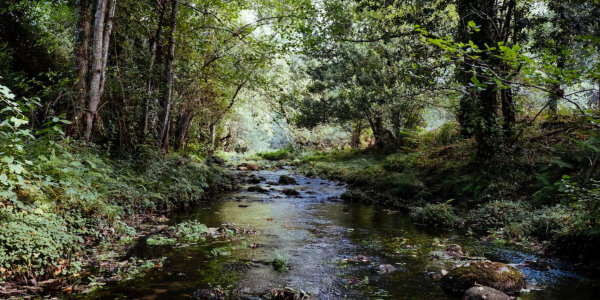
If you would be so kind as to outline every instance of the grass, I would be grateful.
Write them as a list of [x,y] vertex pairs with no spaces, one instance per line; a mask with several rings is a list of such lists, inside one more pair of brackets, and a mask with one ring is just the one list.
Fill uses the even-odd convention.
[[286,159],[290,158],[293,156],[294,150],[290,145],[286,147],[278,150],[267,152],[258,153],[258,156],[266,160],[273,160],[271,161]]

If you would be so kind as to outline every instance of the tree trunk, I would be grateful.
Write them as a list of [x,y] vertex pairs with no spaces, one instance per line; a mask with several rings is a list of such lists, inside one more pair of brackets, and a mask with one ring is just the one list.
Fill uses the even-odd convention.
[[78,13],[76,30],[75,34],[76,62],[77,79],[76,80],[75,87],[76,97],[74,103],[74,113],[72,119],[72,123],[70,135],[76,138],[81,136],[84,128],[83,118],[88,92],[88,79],[89,57],[89,44],[91,28],[92,6],[89,0],[78,0]]
[[369,118],[369,122],[371,127],[377,148],[382,149],[384,149],[386,145],[385,135],[385,131],[383,127],[383,121],[381,116],[380,115],[376,115],[373,119]]
[[150,38],[149,53],[150,51],[150,61],[148,71],[148,76],[146,84],[146,97],[144,103],[144,110],[142,116],[142,126],[140,127],[139,138],[141,142],[144,142],[147,135],[148,135],[150,123],[151,111],[150,107],[153,100],[153,95],[155,87],[154,84],[154,71],[158,44],[161,37],[165,14],[167,9],[162,1],[157,1],[157,10],[159,14],[159,19],[156,31],[154,36]]
[[[494,154],[499,146],[500,131],[498,121],[498,96],[496,84],[488,83],[483,90],[471,88],[472,77],[476,77],[481,83],[488,81],[479,75],[482,72],[473,61],[467,60],[461,67],[457,75],[458,79],[468,91],[469,95],[462,98],[460,102],[459,120],[465,134],[474,134],[477,144],[479,157],[485,158]],[[495,0],[482,0],[478,1],[460,0],[457,3],[457,9],[460,19],[459,41],[466,43],[472,41],[482,52],[480,56],[482,60],[491,66],[500,66],[502,62],[485,51],[488,47],[496,44],[494,36],[496,26],[495,22],[497,9]],[[477,31],[473,30],[468,24],[472,20],[478,27]]]
[[516,112],[513,97],[513,92],[511,88],[501,90],[501,100],[503,120],[504,120],[503,126],[503,130],[505,138],[508,143],[512,144],[516,135],[515,127],[516,123]]
[[102,73],[99,93],[100,97],[100,102],[104,93],[104,88],[106,80],[106,68],[108,57],[109,48],[110,42],[110,38],[112,33],[116,4],[116,0],[110,0],[108,15],[108,20],[106,21],[106,25],[103,38],[102,61]]
[[362,130],[362,121],[361,123],[360,121],[356,123],[353,128],[351,140],[351,148],[358,149],[356,148],[360,148],[361,144],[361,140]]
[[[559,73],[556,77],[557,82],[552,85],[552,90],[550,96],[550,103],[549,107],[550,115],[552,119],[556,119],[558,110],[558,102],[562,97],[561,95],[562,91],[560,82],[562,77]],[[560,54],[558,54],[557,63],[557,69],[561,71],[561,74],[565,66],[566,60],[565,56],[562,52],[562,47],[560,47]]]
[[181,108],[179,114],[180,116],[177,124],[176,137],[177,137],[175,145],[175,150],[178,150],[182,148],[192,123],[194,116],[193,111],[189,109],[185,109]]
[[216,137],[216,125],[213,123],[209,125],[209,140],[210,138],[209,145],[209,152],[211,152],[211,154],[214,150],[214,148]]
[[165,81],[162,98],[162,111],[161,132],[159,141],[160,145],[164,152],[168,152],[169,145],[170,125],[170,113],[172,102],[173,79],[174,73],[174,68],[173,66],[175,54],[175,36],[177,20],[178,4],[178,0],[171,0],[172,6],[170,27],[171,27],[169,39],[169,51],[166,60],[164,77]]
[[104,24],[108,0],[98,0],[95,18],[92,54],[92,76],[90,82],[90,93],[86,114],[86,125],[84,135],[85,142],[90,142],[94,121],[97,115],[97,110],[101,96],[100,94],[100,87],[102,79],[102,69],[103,63],[102,59],[103,53],[103,44]]

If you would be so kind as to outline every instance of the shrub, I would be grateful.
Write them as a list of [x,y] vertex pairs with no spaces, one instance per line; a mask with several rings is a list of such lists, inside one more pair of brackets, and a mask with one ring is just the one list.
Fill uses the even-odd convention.
[[278,272],[283,272],[288,270],[289,269],[288,264],[288,258],[278,253],[276,253],[276,256],[274,260],[273,261],[273,268]]
[[455,226],[458,222],[458,218],[455,214],[454,209],[447,203],[441,203],[437,204],[428,204],[423,207],[416,207],[411,209],[410,215],[411,219],[414,223],[423,225],[440,226]]
[[508,225],[515,222],[523,222],[531,216],[531,207],[523,202],[515,201],[493,201],[484,204],[479,208],[470,212],[467,218],[467,223],[473,227],[480,230],[497,229]]

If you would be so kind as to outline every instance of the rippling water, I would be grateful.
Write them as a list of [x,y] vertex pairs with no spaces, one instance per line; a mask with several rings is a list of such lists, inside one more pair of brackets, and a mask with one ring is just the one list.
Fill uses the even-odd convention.
[[[434,232],[416,228],[405,215],[398,212],[355,204],[341,203],[335,199],[346,190],[343,186],[335,182],[292,175],[299,185],[269,185],[268,182],[277,182],[280,175],[289,174],[286,170],[252,172],[256,176],[265,178],[259,185],[269,190],[268,194],[247,192],[248,185],[238,192],[222,195],[192,210],[170,217],[174,223],[190,220],[196,220],[213,227],[229,224],[259,231],[258,235],[246,236],[232,242],[222,241],[177,248],[167,247],[150,247],[142,243],[137,246],[135,256],[142,258],[167,257],[163,268],[136,279],[110,285],[82,297],[92,299],[138,298],[143,299],[190,299],[196,289],[218,287],[227,291],[232,299],[264,294],[273,288],[289,287],[309,292],[317,299],[460,299],[456,296],[449,295],[439,287],[437,282],[424,273],[431,263],[429,254],[439,244],[459,244],[474,255],[483,255],[494,260],[513,264],[523,272],[531,285],[546,287],[541,290],[522,295],[521,299],[600,299],[600,288],[597,280],[587,279],[579,275],[567,264],[551,260],[552,270],[539,271],[522,265],[525,261],[538,258],[519,252],[483,245],[456,232]],[[271,263],[277,255],[288,257],[289,271],[276,273]],[[361,254],[370,258],[368,263],[348,263],[344,260]],[[378,267],[384,264],[392,265],[397,271],[387,274],[378,274]],[[281,192],[290,188],[299,191],[300,197],[288,197]],[[221,249],[229,255],[215,257],[213,249]],[[252,244],[265,245],[258,248],[251,248]]]

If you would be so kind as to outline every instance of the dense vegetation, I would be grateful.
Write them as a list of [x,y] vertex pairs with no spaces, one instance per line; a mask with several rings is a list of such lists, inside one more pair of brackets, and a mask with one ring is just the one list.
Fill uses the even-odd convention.
[[194,204],[207,189],[230,189],[232,182],[219,165],[218,153],[256,154],[262,160],[292,160],[302,172],[349,182],[353,187],[342,197],[347,200],[408,207],[415,224],[462,227],[472,234],[486,235],[502,243],[533,244],[558,253],[571,253],[581,259],[598,260],[595,250],[600,246],[600,110],[600,3],[595,0],[552,1],[548,0],[420,0],[416,1],[204,0],[77,0],[48,1],[0,0],[0,283],[9,280],[36,281],[80,272],[80,259],[92,246],[134,236],[134,216],[155,214]]

